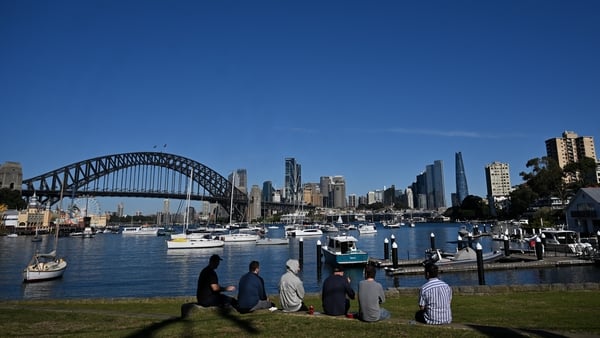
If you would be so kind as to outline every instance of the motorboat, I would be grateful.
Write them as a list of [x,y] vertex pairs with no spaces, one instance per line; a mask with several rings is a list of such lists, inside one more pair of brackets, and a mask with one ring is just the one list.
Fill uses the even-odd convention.
[[320,247],[327,263],[333,266],[337,264],[347,265],[358,264],[366,264],[368,261],[368,256],[367,252],[358,249],[356,245],[358,240],[355,237],[346,235],[345,234],[336,236],[328,237],[327,245]]
[[328,224],[326,225],[325,225],[321,228],[323,232],[339,232],[339,228],[333,224]]
[[[432,262],[439,266],[446,266],[464,264],[477,264],[477,257],[476,250],[468,246],[459,250],[455,254],[443,253],[440,249],[428,250],[426,252],[426,258],[424,262]],[[494,251],[492,252],[487,252],[482,254],[482,259],[484,263],[495,262],[504,256],[503,251]]]
[[56,253],[58,242],[59,227],[58,224],[56,228],[54,250],[48,253],[35,253],[23,271],[23,282],[34,282],[54,279],[62,277],[67,267],[66,259],[57,257]]
[[271,238],[265,237],[257,240],[256,241],[256,245],[288,245],[289,243],[289,238],[285,237],[286,238]]
[[124,227],[122,230],[122,235],[126,236],[130,235],[147,236],[158,236],[158,233],[160,229],[159,227],[144,226],[141,226],[137,227]]
[[369,223],[367,224],[361,224],[358,228],[359,233],[362,234],[373,234],[378,232],[374,223]]
[[321,229],[313,228],[300,228],[296,229],[290,230],[286,232],[287,236],[300,237],[321,236],[323,235],[323,231]]
[[569,230],[542,229],[541,234],[537,236],[544,235],[543,244],[545,241],[545,250],[546,252],[550,251],[568,253],[579,255],[585,254],[594,249],[590,243],[581,243],[578,239],[577,233],[575,231]]

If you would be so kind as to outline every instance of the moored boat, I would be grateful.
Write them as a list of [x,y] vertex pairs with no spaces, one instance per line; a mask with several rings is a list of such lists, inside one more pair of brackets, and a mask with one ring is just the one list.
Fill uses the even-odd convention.
[[126,227],[122,229],[122,235],[132,235],[151,236],[158,236],[158,233],[160,229],[159,227],[139,226],[141,227]]
[[[453,254],[443,253],[440,249],[430,250],[426,251],[426,257],[425,262],[432,262],[439,266],[443,266],[463,264],[477,264],[477,259],[476,250],[470,247],[465,247]],[[482,259],[484,263],[495,262],[505,255],[502,251],[494,251],[492,252],[487,252],[482,254]]]
[[295,229],[287,231],[286,233],[288,236],[299,237],[320,236],[324,235],[323,234],[322,230],[315,228],[301,228],[299,229]]
[[359,233],[362,234],[373,234],[378,232],[374,223],[369,223],[367,224],[361,224],[358,228]]
[[23,282],[32,282],[49,280],[62,277],[67,267],[67,263],[65,259],[57,257],[56,252],[58,242],[59,226],[57,225],[55,232],[55,239],[54,250],[48,253],[35,253],[28,264],[23,271]]
[[286,238],[265,238],[267,237],[256,240],[256,245],[288,245],[289,243],[289,238],[285,237]]
[[341,235],[337,236],[333,236],[328,238],[327,246],[322,246],[321,250],[327,263],[333,266],[337,264],[347,265],[358,264],[366,264],[368,261],[368,256],[367,252],[358,249],[356,245],[357,241],[356,237],[345,235]]

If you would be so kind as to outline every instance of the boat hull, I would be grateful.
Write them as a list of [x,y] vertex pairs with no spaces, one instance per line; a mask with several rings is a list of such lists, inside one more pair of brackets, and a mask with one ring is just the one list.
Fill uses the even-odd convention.
[[256,241],[256,245],[288,245],[289,243],[289,239],[287,238],[264,238]]
[[67,267],[67,262],[62,259],[57,259],[57,260],[48,262],[33,264],[26,267],[23,271],[23,282],[33,282],[50,280],[60,278],[62,277]]
[[168,249],[196,249],[209,248],[222,247],[224,244],[224,242],[220,240],[206,239],[193,239],[178,238],[172,239],[167,241],[167,245]]
[[338,265],[353,265],[366,264],[368,261],[368,255],[366,252],[359,250],[349,253],[344,254],[332,252],[326,248],[322,248],[322,252],[325,259],[325,262],[333,266]]

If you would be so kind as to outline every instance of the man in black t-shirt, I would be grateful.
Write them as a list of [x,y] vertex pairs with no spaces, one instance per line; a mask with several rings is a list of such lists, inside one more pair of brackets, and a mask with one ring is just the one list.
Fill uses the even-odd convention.
[[222,294],[222,291],[234,291],[236,287],[232,285],[224,287],[219,285],[216,270],[222,260],[219,255],[214,254],[210,257],[208,266],[205,267],[201,272],[198,279],[197,292],[197,303],[202,306],[208,307],[217,306],[225,307],[230,306],[237,307],[237,301],[232,297]]

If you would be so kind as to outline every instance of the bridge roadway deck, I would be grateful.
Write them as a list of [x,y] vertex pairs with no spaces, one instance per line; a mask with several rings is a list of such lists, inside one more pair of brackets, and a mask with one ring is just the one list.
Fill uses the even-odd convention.
[[[594,260],[580,258],[572,255],[566,255],[554,256],[550,255],[544,256],[542,260],[537,260],[536,256],[524,254],[512,254],[508,257],[502,258],[498,261],[490,263],[484,263],[484,270],[502,270],[557,267],[572,266],[591,265],[595,264]],[[387,275],[415,275],[423,273],[422,259],[403,260],[399,260],[395,269],[391,260],[385,260],[374,258],[369,258],[369,264],[385,269]],[[443,273],[477,271],[477,263],[468,264],[461,264],[446,266],[440,266],[439,271]]]

